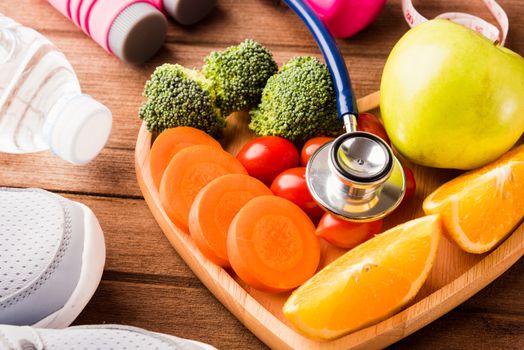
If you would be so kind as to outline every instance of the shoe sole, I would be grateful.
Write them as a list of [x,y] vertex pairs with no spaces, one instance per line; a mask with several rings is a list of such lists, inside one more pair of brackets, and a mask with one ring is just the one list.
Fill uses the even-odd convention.
[[62,308],[31,326],[41,328],[63,328],[67,327],[75,320],[85,307],[92,297],[99,285],[104,269],[106,253],[105,248],[105,244],[103,232],[95,215],[87,206],[77,202],[71,201],[72,205],[75,205],[82,210],[84,223],[84,247],[82,255],[82,264],[79,281],[70,297]]

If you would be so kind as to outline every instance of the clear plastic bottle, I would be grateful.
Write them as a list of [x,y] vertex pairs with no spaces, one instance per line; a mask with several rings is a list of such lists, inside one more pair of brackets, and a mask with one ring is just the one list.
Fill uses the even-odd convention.
[[72,67],[63,54],[46,38],[34,30],[19,24],[0,13],[0,151],[12,153],[30,153],[50,149],[61,158],[75,164],[84,164],[95,158],[105,146],[111,130],[112,116],[109,109],[88,95],[81,93],[80,85]]

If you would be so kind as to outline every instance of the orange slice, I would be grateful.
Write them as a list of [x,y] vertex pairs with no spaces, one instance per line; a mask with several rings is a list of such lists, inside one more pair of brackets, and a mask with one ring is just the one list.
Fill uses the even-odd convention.
[[463,250],[473,253],[483,253],[490,250],[509,234],[524,216],[524,145],[512,150],[496,161],[482,168],[471,171],[454,179],[440,187],[425,199],[423,207],[426,214],[440,213],[445,231]]
[[283,309],[284,314],[299,331],[309,337],[320,339],[332,339],[379,321],[393,314],[415,297],[427,278],[435,259],[441,232],[439,215],[432,215],[407,222],[378,235],[343,255],[328,265],[295,291],[286,302]]

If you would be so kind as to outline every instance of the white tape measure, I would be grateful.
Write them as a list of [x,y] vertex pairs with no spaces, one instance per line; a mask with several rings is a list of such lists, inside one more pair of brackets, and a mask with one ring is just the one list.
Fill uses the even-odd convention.
[[[509,22],[507,14],[499,4],[494,0],[482,0],[495,18],[501,29],[476,16],[465,13],[457,12],[450,12],[439,15],[435,18],[440,18],[447,19],[470,28],[483,35],[492,41],[500,43],[503,46],[506,40],[509,28]],[[421,15],[415,8],[411,0],[402,0],[402,7],[405,18],[410,27],[413,27],[427,21],[428,19]]]

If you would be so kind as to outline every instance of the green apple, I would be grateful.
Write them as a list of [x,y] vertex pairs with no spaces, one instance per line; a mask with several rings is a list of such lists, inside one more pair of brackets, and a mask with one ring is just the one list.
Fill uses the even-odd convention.
[[415,27],[405,34],[392,50],[384,69],[381,84],[381,112],[385,128],[395,148],[403,155],[417,164],[442,168],[470,169],[481,166],[497,158],[511,148],[518,140],[524,131],[524,59],[513,51],[495,44],[476,32],[447,20],[440,19],[430,21]]

